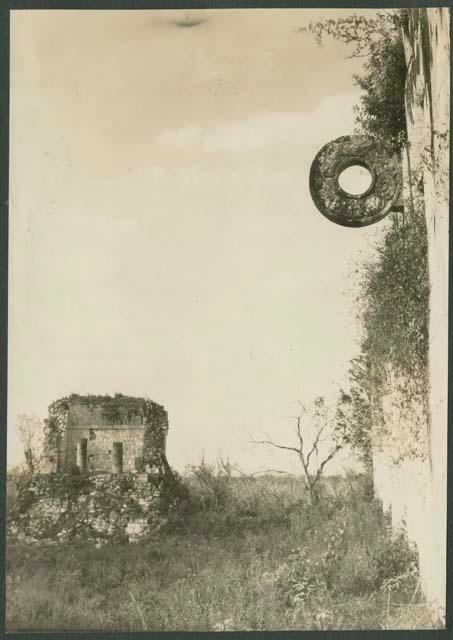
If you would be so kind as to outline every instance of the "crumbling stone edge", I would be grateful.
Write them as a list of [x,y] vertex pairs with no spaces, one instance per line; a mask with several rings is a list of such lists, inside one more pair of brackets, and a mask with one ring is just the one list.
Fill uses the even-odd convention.
[[91,542],[99,546],[108,543],[124,543],[137,541],[155,532],[165,523],[167,515],[186,497],[187,491],[178,474],[169,467],[167,460],[163,461],[148,473],[102,474],[91,475],[61,474],[49,474],[20,479],[16,485],[17,495],[7,521],[7,534],[10,540],[27,543],[54,544],[80,541]]

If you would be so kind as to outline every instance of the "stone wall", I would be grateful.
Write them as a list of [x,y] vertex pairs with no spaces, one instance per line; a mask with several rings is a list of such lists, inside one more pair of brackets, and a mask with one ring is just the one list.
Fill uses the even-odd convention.
[[17,486],[14,507],[7,522],[7,534],[13,538],[32,543],[57,543],[79,540],[89,541],[99,544],[108,542],[133,541],[150,533],[163,524],[166,514],[173,509],[184,495],[184,491],[177,475],[165,466],[154,469],[153,474],[115,474],[85,475],[57,474],[36,476],[30,479],[20,481]]
[[[169,419],[164,408],[148,399],[119,395],[113,396],[72,396],[55,401],[49,408],[49,416],[45,426],[45,453],[50,460],[48,472],[19,482],[13,509],[8,522],[8,535],[32,542],[47,541],[51,543],[75,540],[90,540],[100,544],[107,541],[131,541],[149,533],[162,524],[163,516],[187,494],[178,476],[169,466],[164,452]],[[122,463],[119,469],[115,453],[121,443]]]
[[382,498],[384,507],[390,509],[394,527],[403,526],[418,549],[422,588],[433,609],[444,619],[446,600],[446,476],[447,470],[448,308],[449,166],[450,46],[449,8],[408,9],[408,24],[404,31],[404,43],[408,72],[406,84],[406,102],[408,145],[403,157],[403,170],[406,214],[423,214],[427,226],[430,287],[429,348],[429,391],[425,402],[415,395],[409,403],[407,389],[412,380],[398,378],[390,362],[387,366],[388,392],[375,399],[374,413],[376,420],[373,439],[373,468],[376,493]]
[[166,448],[166,440],[168,429],[168,417],[167,413],[163,407],[146,399],[145,403],[146,421],[146,427],[143,442],[143,458],[146,465],[158,464],[165,458]]
[[48,473],[74,470],[77,466],[81,472],[117,472],[140,471],[147,466],[160,464],[165,456],[168,417],[164,408],[148,399],[125,396],[118,394],[114,396],[82,396],[74,395],[58,400],[50,405],[45,428],[45,444],[47,463],[46,469]]
[[122,443],[123,459],[122,472],[128,472],[134,470],[139,471],[143,470],[143,440],[145,430],[144,426],[132,428],[128,425],[119,425],[112,428],[99,428],[95,425],[90,428],[68,429],[66,433],[66,453],[64,463],[66,470],[78,466],[77,455],[77,445],[85,438],[87,446],[87,472],[100,472],[115,473],[114,447],[115,443]]

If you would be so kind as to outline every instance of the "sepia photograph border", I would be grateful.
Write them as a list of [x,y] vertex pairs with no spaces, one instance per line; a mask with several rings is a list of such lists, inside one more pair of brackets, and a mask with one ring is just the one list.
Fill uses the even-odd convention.
[[[190,632],[120,632],[98,631],[34,631],[8,632],[5,627],[6,578],[6,521],[7,433],[8,298],[8,227],[9,157],[10,11],[18,10],[119,10],[146,10],[173,9],[178,10],[201,9],[326,9],[356,9],[453,7],[453,2],[442,0],[408,1],[404,2],[384,0],[374,2],[343,0],[267,2],[252,0],[233,1],[229,0],[202,1],[198,0],[122,0],[15,0],[3,4],[0,10],[0,192],[0,332],[1,342],[0,395],[1,436],[0,447],[0,571],[0,637],[13,637],[19,640],[37,637],[61,639],[77,638],[91,640],[96,638],[125,640],[132,637],[143,638],[171,638],[175,640],[190,638],[217,638],[226,637],[237,638],[290,639],[306,637],[328,639],[359,639],[364,635],[371,638],[384,638],[390,636],[400,639],[427,638],[453,638],[453,475],[452,450],[453,443],[452,422],[452,354],[450,348],[448,359],[448,425],[447,558],[447,594],[446,629],[427,630],[369,631],[277,631],[255,632],[248,631]],[[453,332],[452,309],[452,260],[453,244],[450,233],[449,246],[449,278],[450,288],[448,310],[448,332],[450,345]],[[453,200],[450,188],[450,223]],[[450,177],[452,162],[452,148],[450,144]],[[453,77],[450,60],[450,79]],[[450,14],[450,28],[452,23],[452,14]],[[451,127],[451,111],[450,107],[450,131]],[[308,180],[304,188],[308,189]]]

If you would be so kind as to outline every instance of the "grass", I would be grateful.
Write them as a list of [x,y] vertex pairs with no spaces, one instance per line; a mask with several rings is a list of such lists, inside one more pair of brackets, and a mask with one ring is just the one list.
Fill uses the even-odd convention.
[[360,478],[349,482],[338,479],[324,482],[322,499],[315,508],[309,505],[302,483],[296,478],[272,477],[232,477],[209,468],[205,479],[194,476],[185,479],[192,496],[169,516],[164,526],[151,538],[129,545],[107,545],[99,548],[86,544],[35,546],[12,543],[7,548],[7,630],[164,630],[209,631],[308,629],[392,629],[433,628],[431,614],[418,593],[415,555],[401,536],[390,537],[380,506],[369,494]]

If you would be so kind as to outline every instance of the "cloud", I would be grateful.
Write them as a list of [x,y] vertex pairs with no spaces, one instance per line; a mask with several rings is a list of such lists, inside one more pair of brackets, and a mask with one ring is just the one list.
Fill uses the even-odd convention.
[[195,147],[202,146],[204,141],[205,133],[203,129],[199,126],[188,126],[178,129],[166,131],[159,136],[159,140],[160,144],[181,149],[189,149]]
[[207,127],[192,125],[164,132],[160,136],[158,140],[161,145],[181,150],[193,150],[208,153],[218,153],[247,151],[276,146],[298,146],[316,143],[321,138],[326,141],[344,134],[352,133],[353,123],[353,107],[357,101],[357,93],[349,92],[326,98],[315,111],[308,113],[302,112],[273,112],[256,115],[244,120],[217,127]]

